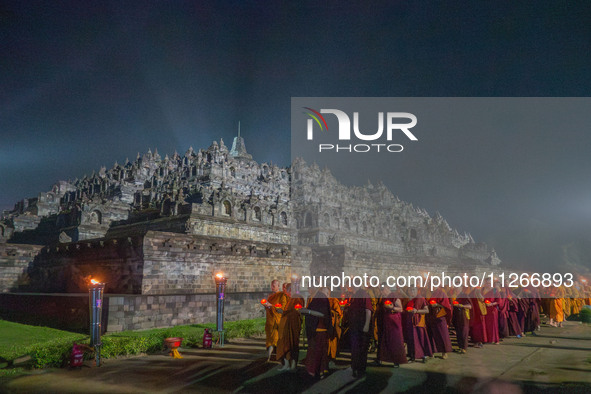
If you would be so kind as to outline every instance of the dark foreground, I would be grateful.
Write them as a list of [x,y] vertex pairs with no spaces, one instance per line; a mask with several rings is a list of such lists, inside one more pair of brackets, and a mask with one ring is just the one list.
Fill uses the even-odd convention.
[[[236,340],[222,348],[212,350],[194,349],[181,350],[184,359],[174,359],[166,355],[153,355],[114,360],[105,360],[102,367],[85,367],[80,370],[49,370],[1,381],[0,392],[17,393],[176,393],[189,392],[226,393],[232,392],[249,393],[345,393],[349,392],[388,393],[465,393],[478,392],[501,393],[535,393],[556,392],[591,393],[591,326],[568,321],[564,328],[543,327],[538,336],[530,336],[521,339],[510,338],[498,345],[490,344],[481,349],[470,348],[466,355],[450,354],[446,361],[436,357],[425,363],[406,364],[395,370],[392,366],[369,367],[365,377],[358,380],[352,379],[347,353],[343,354],[330,375],[321,381],[309,378],[301,365],[296,373],[280,372],[276,362],[267,363],[263,340]],[[370,354],[369,361],[373,361],[375,354]]]

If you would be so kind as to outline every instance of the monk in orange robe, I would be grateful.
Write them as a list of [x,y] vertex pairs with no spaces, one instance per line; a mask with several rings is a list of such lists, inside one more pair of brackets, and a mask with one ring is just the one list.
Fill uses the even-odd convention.
[[277,350],[276,355],[278,360],[284,364],[281,370],[288,370],[295,372],[299,357],[299,342],[302,320],[299,311],[304,305],[305,301],[299,294],[291,295],[291,284],[287,284],[285,288],[286,295],[290,297],[288,302],[281,316],[278,330],[279,334],[277,345]]
[[341,336],[341,322],[343,314],[343,310],[340,306],[338,298],[329,298],[330,309],[333,329],[329,336],[328,347],[328,353],[329,361],[334,361],[336,358],[338,350],[338,346]]
[[549,324],[556,327],[562,327],[562,323],[565,319],[564,302],[564,297],[565,293],[563,287],[558,287],[549,295],[552,297],[549,301]]
[[271,289],[272,293],[267,297],[267,303],[265,304],[266,312],[266,322],[265,326],[266,340],[266,347],[268,351],[268,360],[270,360],[273,352],[277,344],[279,334],[278,332],[282,309],[288,304],[288,297],[284,292],[280,291],[280,284],[278,280],[273,280],[271,284]]

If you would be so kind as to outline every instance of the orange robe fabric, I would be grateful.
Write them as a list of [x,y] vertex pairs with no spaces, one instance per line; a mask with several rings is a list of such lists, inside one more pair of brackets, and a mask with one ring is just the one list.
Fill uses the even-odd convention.
[[328,350],[328,355],[330,359],[335,359],[337,354],[338,349],[338,345],[341,335],[341,325],[340,325],[343,314],[343,312],[339,304],[339,300],[335,298],[329,298],[330,307],[333,331],[329,337]]
[[278,329],[279,337],[278,336],[276,356],[277,360],[285,359],[288,360],[298,360],[299,350],[299,340],[300,336],[302,319],[299,313],[294,307],[299,304],[300,308],[304,306],[304,300],[299,295],[291,298],[287,304],[281,317]]
[[281,308],[285,308],[288,303],[288,296],[283,292],[277,292],[269,295],[267,299],[272,306],[266,308],[266,322],[265,326],[266,342],[266,349],[270,346],[277,346],[278,336],[279,336],[278,332],[281,315],[276,309],[275,304],[281,304]]
[[549,317],[553,319],[557,322],[561,322],[565,320],[566,314],[565,314],[564,291],[562,288],[557,288],[554,294],[554,298],[551,298],[549,302]]

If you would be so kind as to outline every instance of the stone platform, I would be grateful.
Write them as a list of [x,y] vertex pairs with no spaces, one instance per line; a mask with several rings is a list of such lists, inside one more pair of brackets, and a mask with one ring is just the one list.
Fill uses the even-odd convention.
[[[510,338],[497,345],[486,345],[481,349],[469,348],[466,355],[452,353],[447,360],[436,358],[424,363],[406,364],[397,369],[389,367],[369,367],[365,379],[352,380],[347,354],[342,355],[329,376],[322,381],[309,378],[301,365],[296,373],[278,372],[276,362],[266,363],[264,340],[236,340],[224,347],[211,350],[197,349],[180,349],[184,359],[174,359],[163,354],[105,361],[102,367],[85,367],[80,370],[47,370],[20,377],[0,381],[0,391],[12,393],[32,393],[49,392],[72,393],[188,393],[192,392],[225,393],[239,392],[244,393],[354,393],[359,392],[382,393],[413,392],[444,393],[586,393],[591,392],[591,326],[568,321],[563,329],[543,326],[538,335],[520,339]],[[370,362],[375,358],[375,354],[369,354]],[[303,350],[300,357],[306,356]]]

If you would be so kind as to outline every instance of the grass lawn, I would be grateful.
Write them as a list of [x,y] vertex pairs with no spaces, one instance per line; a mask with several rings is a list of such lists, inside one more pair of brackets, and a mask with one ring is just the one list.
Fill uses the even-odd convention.
[[44,327],[26,325],[0,320],[0,358],[7,360],[11,360],[27,353],[27,348],[44,343],[51,342],[56,340],[73,341],[85,338],[85,335]]
[[[30,366],[34,368],[42,368],[48,366],[57,367],[67,365],[73,341],[89,344],[89,336],[50,328],[25,325],[1,320],[0,321],[0,376],[4,375],[10,371],[1,369],[7,367],[13,361],[23,356],[28,356]],[[106,358],[158,352],[162,350],[163,339],[169,337],[184,337],[182,347],[201,347],[204,329],[208,328],[215,331],[215,323],[208,324],[197,324],[137,331],[128,331],[104,335],[102,341],[101,355]],[[264,335],[265,318],[253,319],[224,323],[225,339],[256,337]],[[212,339],[216,340],[217,335],[214,331]]]
[[[192,342],[200,342],[202,340],[204,329],[208,328],[213,331],[216,327],[215,323],[209,323],[207,324],[198,324],[179,326],[168,328],[163,328],[135,331],[125,331],[107,335],[114,337],[147,337],[155,335],[161,337],[182,337]],[[258,337],[264,334],[265,318],[253,319],[229,322],[224,322],[225,338],[229,339],[236,338]],[[214,338],[216,334],[214,331]]]

